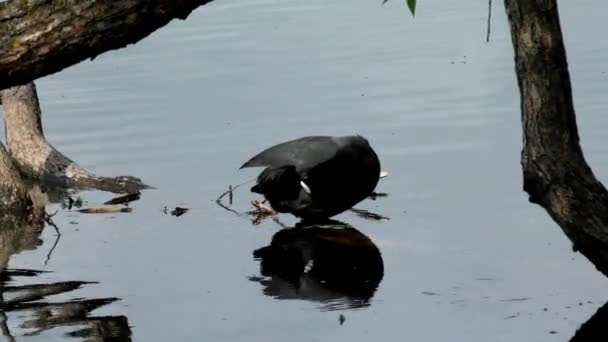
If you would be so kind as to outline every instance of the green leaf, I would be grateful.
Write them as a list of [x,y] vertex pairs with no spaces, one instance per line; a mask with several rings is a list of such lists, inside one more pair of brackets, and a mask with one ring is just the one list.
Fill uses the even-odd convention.
[[417,0],[406,0],[407,4],[408,7],[413,17],[414,15],[415,17],[416,1]]

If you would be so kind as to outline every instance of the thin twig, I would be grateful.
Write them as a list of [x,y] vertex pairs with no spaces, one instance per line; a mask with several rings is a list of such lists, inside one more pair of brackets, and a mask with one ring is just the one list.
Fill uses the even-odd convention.
[[[278,217],[276,212],[272,209],[263,205],[267,200],[259,201],[253,201],[252,204],[255,208],[254,210],[241,213],[230,207],[231,206],[235,190],[243,185],[248,184],[256,179],[253,179],[248,181],[234,186],[230,185],[227,191],[223,192],[216,200],[217,204],[224,209],[233,213],[240,217],[253,216],[253,218],[248,218],[254,225],[258,225],[265,219],[269,217],[278,225],[283,228],[290,228],[280,221]],[[222,199],[228,195],[229,197],[229,205],[222,204]]]
[[50,260],[52,254],[54,250],[58,244],[59,241],[61,237],[60,233],[59,235],[56,235],[56,237],[55,241],[53,245],[47,254],[46,259],[44,263],[45,267],[47,265]]
[[45,212],[44,216],[44,220],[46,224],[53,227],[56,232],[56,238],[54,243],[47,255],[45,260],[44,265],[47,265],[50,260],[52,254],[57,245],[62,234],[60,232],[59,228],[54,222],[52,219],[53,215],[54,216],[58,213],[58,209],[55,213],[51,214],[49,214]]
[[44,220],[46,224],[52,226],[55,230],[58,236],[61,236],[61,234],[57,225],[53,222],[52,217],[56,215],[58,211],[58,209],[55,213],[51,214],[45,213],[44,216]]
[[232,191],[237,187],[233,187],[235,188],[230,188],[219,196],[216,200],[216,203],[223,208],[228,211],[232,212],[238,216],[242,216],[242,214],[235,210],[225,205],[220,200],[228,194],[233,192]]
[[491,26],[492,6],[492,0],[488,0],[488,8],[487,25],[487,29],[486,42],[490,42]]
[[221,207],[228,211],[232,212],[238,216],[242,216],[243,214],[229,207],[222,203],[222,199],[227,195],[229,195],[229,203],[230,207],[232,205],[233,195],[233,191],[240,187],[253,181],[256,179],[252,179],[242,183],[234,186],[230,185],[227,191],[223,192],[216,200],[216,203]]

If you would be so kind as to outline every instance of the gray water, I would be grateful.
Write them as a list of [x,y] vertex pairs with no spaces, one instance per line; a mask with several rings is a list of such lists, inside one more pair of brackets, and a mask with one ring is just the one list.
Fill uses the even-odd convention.
[[[573,253],[569,241],[541,208],[528,203],[522,188],[519,154],[521,146],[520,115],[509,32],[501,1],[494,4],[491,43],[485,43],[486,2],[420,1],[416,19],[411,18],[403,1],[339,0],[240,1],[220,0],[199,8],[185,21],[175,21],[134,46],[105,54],[38,81],[46,137],[64,153],[84,167],[100,175],[134,175],[157,188],[145,192],[129,214],[87,215],[63,209],[59,203],[48,206],[63,234],[58,242],[51,227],[40,234],[41,244],[12,255],[10,268],[51,271],[34,276],[14,276],[10,286],[71,281],[97,281],[44,299],[49,302],[119,298],[89,311],[87,319],[35,328],[43,313],[25,309],[7,313],[7,326],[16,341],[70,341],[67,333],[87,326],[96,317],[107,317],[137,341],[260,341],[264,340],[317,341],[417,340],[422,341],[566,341],[606,302],[608,281],[582,255]],[[369,237],[381,251],[385,274],[369,303],[352,308],[341,294],[312,297],[289,288],[274,293],[261,284],[259,264],[251,252],[267,244],[280,227],[269,220],[258,226],[217,206],[214,200],[229,186],[255,178],[256,170],[237,171],[242,162],[269,145],[305,135],[364,134],[380,155],[382,166],[391,173],[376,189],[390,195],[358,206],[391,218],[373,223],[346,212],[338,217]],[[600,179],[608,180],[608,120],[604,114],[607,79],[608,41],[603,37],[608,25],[603,17],[608,4],[591,1],[560,2],[582,142],[588,159]],[[254,196],[243,187],[235,191],[235,208],[245,212]],[[77,194],[93,207],[112,197],[109,193],[89,191]],[[177,218],[163,213],[163,208],[190,207],[191,211]],[[57,241],[46,266],[44,260]]]

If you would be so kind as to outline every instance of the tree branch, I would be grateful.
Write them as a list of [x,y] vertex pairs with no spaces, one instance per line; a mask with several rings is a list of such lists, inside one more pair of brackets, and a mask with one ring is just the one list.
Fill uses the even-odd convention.
[[524,190],[528,192],[530,201],[541,205],[560,226],[574,245],[574,250],[580,250],[604,275],[608,276],[608,191],[596,178],[585,160],[579,141],[569,73],[556,0],[505,0],[515,54],[516,71],[520,93],[524,144],[521,159],[524,181]]
[[137,42],[175,18],[184,19],[196,8],[213,0],[140,0],[118,1],[86,0],[31,0],[27,1],[10,0],[5,2],[0,2],[0,89],[25,84],[38,78],[54,73],[88,58],[93,58],[106,51],[121,48],[129,44]]

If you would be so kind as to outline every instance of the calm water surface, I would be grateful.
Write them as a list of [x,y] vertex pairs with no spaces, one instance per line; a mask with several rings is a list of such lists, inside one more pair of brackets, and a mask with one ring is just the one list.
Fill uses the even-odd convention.
[[[413,340],[426,341],[567,341],[608,299],[607,281],[587,260],[571,251],[571,244],[541,208],[529,204],[521,189],[519,108],[510,39],[502,3],[495,4],[491,44],[484,43],[486,2],[421,1],[416,20],[409,16],[402,0],[383,5],[371,0],[308,1],[220,0],[200,8],[186,21],[174,22],[137,45],[99,57],[38,81],[46,135],[56,147],[88,169],[102,175],[134,174],[157,188],[144,193],[129,215],[86,215],[65,210],[57,203],[48,208],[63,233],[45,266],[45,261],[57,238],[52,228],[4,243],[11,246],[10,268],[47,271],[43,273],[15,271],[4,282],[4,301],[32,290],[31,284],[55,284],[33,288],[52,306],[24,306],[5,313],[3,334],[19,341],[63,341],[112,330],[139,341],[260,341],[264,340],[321,341]],[[390,221],[370,222],[349,213],[338,216],[377,246],[384,272],[369,301],[339,289],[328,290],[310,278],[297,290],[279,278],[263,276],[252,252],[267,245],[280,228],[271,221],[257,226],[218,207],[213,200],[229,186],[255,177],[255,170],[237,171],[242,161],[272,144],[304,135],[361,133],[370,140],[390,174],[376,189],[391,195],[359,206],[390,217]],[[561,4],[582,140],[588,158],[600,178],[608,182],[608,123],[605,100],[608,76],[608,43],[602,16],[608,5],[588,0]],[[235,193],[235,208],[246,211],[253,196],[242,188]],[[98,205],[112,195],[93,191],[78,194],[90,205]],[[192,208],[179,218],[162,212],[163,206]]]

